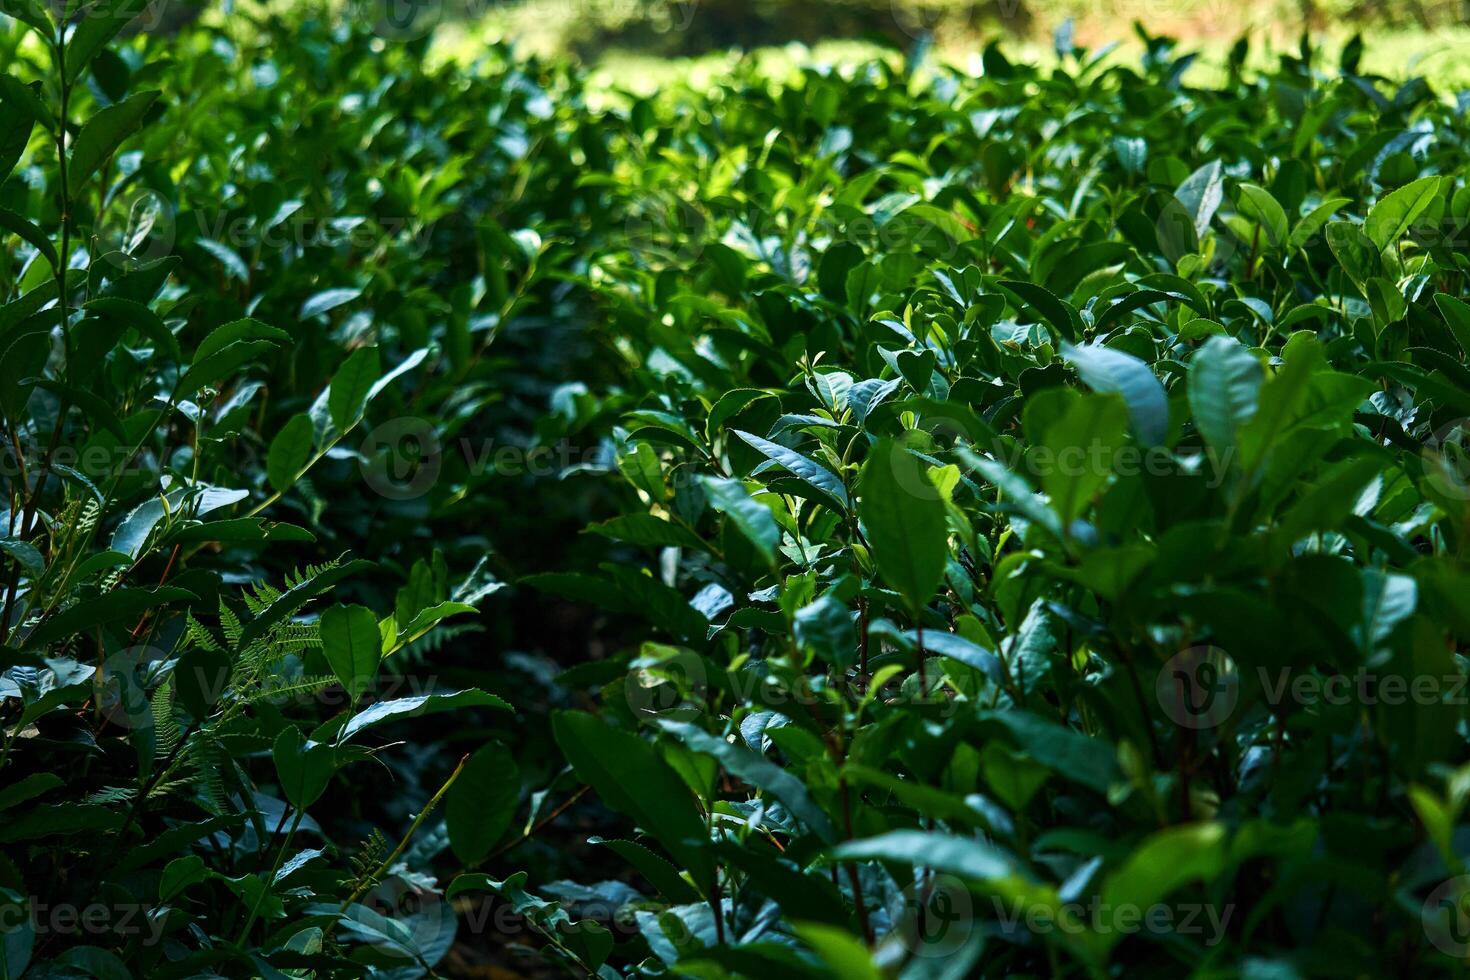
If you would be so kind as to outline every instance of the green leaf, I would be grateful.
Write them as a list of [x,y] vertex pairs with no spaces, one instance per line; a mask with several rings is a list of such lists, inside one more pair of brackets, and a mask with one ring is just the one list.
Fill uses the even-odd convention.
[[233,665],[226,654],[199,648],[186,651],[178,660],[170,676],[175,702],[191,719],[202,721],[208,718],[211,710],[224,694],[229,685]]
[[99,428],[113,434],[121,443],[127,441],[127,435],[120,421],[107,401],[91,391],[74,387],[47,378],[32,378],[21,382],[26,385],[40,388],[75,406]]
[[[709,621],[704,614],[692,607],[687,599],[679,592],[650,575],[628,566],[607,564],[601,567],[613,580],[618,600],[653,623],[668,630],[676,636],[690,643],[703,641],[708,631]],[[607,602],[599,598],[592,600],[607,607]]]
[[581,780],[591,785],[606,804],[632,818],[690,871],[696,887],[707,894],[714,881],[714,866],[709,854],[707,833],[690,790],[671,767],[658,755],[650,744],[635,735],[615,729],[597,717],[580,712],[562,711],[552,714],[552,730],[557,743]]
[[163,586],[155,588],[120,588],[80,603],[52,616],[34,629],[24,642],[24,649],[30,649],[113,622],[134,620],[148,610],[172,602],[197,600],[198,596],[187,590],[170,586]]
[[1043,287],[1021,280],[1000,280],[998,285],[1031,306],[1043,321],[1051,325],[1055,331],[1054,339],[1060,342],[1075,342],[1080,328],[1079,317],[1071,307]]
[[844,509],[851,504],[844,485],[840,479],[825,468],[796,451],[741,430],[731,430],[737,436],[771,460],[786,469],[801,480],[831,499]]
[[513,752],[498,743],[490,743],[477,750],[470,758],[460,776],[447,795],[445,812],[450,844],[459,860],[467,865],[474,865],[485,858],[509,827],[519,801],[521,780],[519,768]]
[[1348,221],[1329,221],[1325,228],[1325,237],[1330,249],[1352,281],[1361,287],[1367,279],[1377,274],[1380,266],[1379,256],[1373,251],[1373,243],[1358,224]]
[[271,486],[278,492],[285,492],[301,474],[312,456],[315,430],[309,415],[297,414],[290,419],[271,442],[267,455],[266,472]]
[[675,547],[695,551],[707,551],[708,547],[702,539],[684,526],[647,514],[627,514],[588,526],[585,531],[612,539],[653,548]]
[[978,473],[1000,491],[1000,506],[1020,512],[1027,520],[1046,529],[1058,541],[1066,540],[1066,534],[1055,511],[1032,488],[1024,479],[996,460],[979,456],[967,449],[959,449],[958,454],[967,467]]
[[324,611],[321,617],[320,628],[323,654],[351,700],[355,702],[371,687],[377,674],[382,655],[382,641],[377,618],[370,610],[358,605],[336,605]]
[[1288,220],[1284,210],[1271,193],[1256,184],[1242,183],[1238,186],[1238,208],[1241,214],[1263,230],[1262,245],[1278,249],[1284,247],[1288,239]]
[[606,846],[631,863],[662,894],[671,901],[682,904],[697,902],[700,894],[679,874],[677,869],[665,859],[643,845],[633,841],[623,840],[610,840],[595,836],[588,838],[587,844]]
[[66,46],[66,65],[68,82],[75,82],[105,45],[145,9],[149,0],[92,0],[84,6],[85,16],[72,32]]
[[1076,346],[1064,345],[1061,351],[1063,358],[1074,367],[1083,381],[1095,391],[1121,394],[1126,404],[1134,430],[1140,442],[1149,447],[1160,445],[1166,440],[1169,429],[1169,409],[1168,398],[1162,386],[1147,364],[1133,355],[1099,345]]
[[957,242],[970,241],[974,236],[954,214],[949,211],[927,204],[920,203],[908,207],[904,213],[921,219],[935,226]]
[[1001,728],[1009,734],[1016,747],[1031,758],[1067,778],[1100,794],[1106,794],[1123,778],[1115,749],[1102,739],[1088,736],[1028,712],[1015,710],[984,712],[982,719]]
[[0,822],[0,843],[10,843],[79,834],[89,834],[95,837],[105,832],[118,829],[125,818],[121,810],[98,805],[73,803],[38,806]]
[[1418,179],[1391,192],[1378,201],[1370,210],[1363,226],[1363,231],[1380,252],[1396,243],[1433,201],[1439,191],[1442,178],[1437,175]]
[[0,415],[10,422],[13,432],[20,429],[33,390],[23,383],[43,371],[52,348],[50,331],[41,326],[22,327],[0,338]]
[[691,749],[716,758],[730,774],[769,793],[785,805],[795,817],[812,829],[825,843],[832,843],[837,839],[835,829],[827,815],[815,802],[799,778],[746,748],[709,734],[691,723],[661,719],[659,725],[676,736]]
[[80,971],[99,980],[133,980],[133,975],[120,957],[111,951],[93,946],[75,946],[62,952],[51,961],[53,965],[71,971]]
[[1209,882],[1221,875],[1226,863],[1224,825],[1217,823],[1200,823],[1171,827],[1154,833],[1133,851],[1122,866],[1108,876],[1103,886],[1102,900],[1115,908],[1126,905],[1142,909],[1150,907],[1186,882],[1197,880]]
[[194,353],[192,361],[196,364],[207,360],[236,343],[255,341],[268,341],[273,344],[284,345],[293,342],[289,333],[252,318],[243,318],[223,325],[212,330],[200,343]]
[[280,781],[282,791],[288,801],[299,809],[305,809],[317,801],[323,794],[337,768],[337,750],[332,745],[306,740],[294,725],[286,725],[274,741],[272,755]]
[[911,610],[916,613],[931,600],[944,574],[948,555],[948,537],[945,506],[939,492],[928,477],[924,466],[911,452],[897,443],[886,439],[873,446],[861,474],[859,513],[874,562],[884,579],[908,601]]
[[757,400],[776,397],[773,393],[762,389],[744,388],[736,388],[722,394],[713,404],[706,420],[705,430],[707,438],[713,438],[729,419]]
[[428,714],[473,707],[486,707],[509,711],[511,706],[500,698],[477,689],[435,693],[377,702],[352,716],[338,733],[338,743],[345,742],[361,732],[385,723],[419,717]]
[[38,797],[64,785],[64,781],[57,775],[50,773],[35,773],[19,779],[4,788],[0,788],[0,811],[9,809]]
[[201,235],[194,243],[198,248],[214,257],[221,265],[225,273],[232,279],[241,283],[247,283],[250,278],[250,270],[245,261],[235,249],[224,243]]
[[337,288],[320,291],[308,298],[303,304],[297,317],[302,320],[308,320],[321,315],[358,298],[363,290],[356,288]]
[[8,113],[24,112],[27,117],[40,124],[53,134],[57,131],[57,120],[40,96],[40,82],[34,82],[28,85],[8,74],[0,72],[0,96],[4,101],[3,108]]
[[433,626],[445,619],[456,615],[473,614],[477,612],[474,606],[463,602],[453,601],[445,601],[417,611],[407,623],[399,623],[391,652],[423,635]]
[[1042,485],[1065,528],[1081,516],[1110,479],[1117,452],[1124,440],[1128,422],[1128,414],[1124,402],[1115,395],[1095,395],[1072,399],[1065,413],[1046,429],[1042,442],[1049,451],[1042,476]]
[[373,388],[381,373],[378,351],[377,347],[360,347],[352,352],[338,370],[329,387],[328,406],[332,421],[339,432],[347,432],[361,417]]
[[1434,301],[1446,323],[1461,349],[1461,353],[1470,358],[1470,304],[1446,293],[1437,293],[1434,297]]
[[841,861],[879,860],[918,867],[925,867],[975,881],[984,881],[1007,877],[1017,871],[1013,859],[997,847],[982,841],[943,833],[914,830],[896,830],[875,836],[844,842],[831,850],[832,858]]
[[192,854],[172,860],[164,869],[159,882],[159,901],[168,902],[192,885],[207,880],[210,873],[203,859],[196,855]]
[[38,578],[45,573],[46,564],[40,551],[33,545],[25,541],[7,538],[0,540],[0,552],[12,559],[26,571],[27,575],[33,578]]
[[779,527],[771,510],[751,496],[741,481],[729,478],[701,476],[700,479],[710,506],[727,518],[755,548],[767,565],[775,566],[781,536]]
[[803,650],[808,650],[837,667],[845,669],[851,665],[857,656],[857,641],[851,609],[833,594],[828,593],[796,610],[792,617],[793,637],[797,646]]
[[159,316],[146,306],[135,301],[116,297],[102,297],[85,303],[83,308],[94,315],[117,322],[125,328],[135,329],[148,338],[175,362],[182,361],[182,353],[178,340]]
[[1050,775],[1046,769],[1028,758],[1024,752],[1013,751],[999,742],[991,742],[981,751],[981,765],[985,780],[998,798],[1015,812],[1022,812]]
[[6,98],[4,86],[0,86],[0,114],[9,118],[11,122],[4,132],[0,132],[0,185],[10,176],[29,143],[34,127],[34,121],[29,110],[18,104],[14,104]]
[[367,395],[366,402],[370,403],[384,390],[397,379],[422,363],[430,354],[429,348],[418,348],[410,353],[397,365],[372,384]]
[[180,394],[191,395],[236,373],[241,367],[258,362],[263,356],[274,349],[275,345],[268,341],[259,340],[233,343],[205,357],[197,357],[180,379],[177,387]]
[[1223,201],[1224,175],[1221,161],[1216,159],[1200,167],[1175,190],[1174,196],[1184,208],[1190,220],[1197,239],[1203,239],[1214,215]]
[[0,0],[0,14],[13,18],[34,29],[49,42],[55,37],[55,27],[39,0]]
[[[1004,683],[1006,678],[1005,667],[993,650],[989,650],[957,634],[932,630],[928,630],[921,636],[926,653],[953,659],[985,674],[997,683]],[[910,630],[903,634],[905,640],[917,645],[919,637],[916,631]]]
[[274,626],[293,614],[308,602],[326,593],[346,579],[360,572],[374,567],[371,562],[359,559],[338,564],[336,563],[325,569],[304,577],[294,586],[282,593],[244,625],[241,634],[240,645],[245,645],[266,635]]
[[129,136],[135,132],[160,93],[156,91],[138,92],[119,103],[101,110],[83,125],[71,149],[67,177],[67,191],[73,197],[80,197],[91,178]]
[[793,925],[797,934],[822,960],[835,976],[850,980],[882,980],[884,974],[879,968],[864,942],[842,928],[813,922],[805,922]]
[[1325,201],[1299,220],[1291,233],[1288,247],[1293,251],[1300,250],[1313,240],[1323,229],[1334,214],[1345,205],[1352,203],[1349,198],[1335,197]]
[[0,208],[0,230],[12,232],[37,249],[54,270],[60,266],[58,256],[50,240],[37,226],[27,219],[4,208]]
[[533,924],[537,930],[551,937],[558,949],[564,949],[574,956],[577,969],[596,974],[615,946],[613,936],[597,921],[590,918],[574,921],[558,902],[549,902],[525,891],[526,872],[516,872],[500,882],[484,874],[466,874],[458,876],[446,890],[445,899],[451,901],[468,891],[482,890],[501,895],[512,912]]
[[1216,336],[1210,338],[1195,354],[1189,364],[1188,395],[1196,427],[1219,459],[1224,460],[1234,451],[1236,431],[1255,416],[1264,374],[1259,359],[1236,341],[1228,337]]
[[317,539],[312,533],[298,526],[257,517],[253,518],[246,517],[212,521],[180,528],[168,536],[167,540],[174,543],[193,544],[210,542],[229,543],[312,542]]

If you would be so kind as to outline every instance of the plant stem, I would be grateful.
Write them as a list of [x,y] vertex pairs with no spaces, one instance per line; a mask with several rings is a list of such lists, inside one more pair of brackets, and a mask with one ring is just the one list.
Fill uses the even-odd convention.
[[[871,945],[874,940],[863,894],[860,876],[855,862],[848,861],[846,866],[852,891],[860,929],[865,942]],[[839,777],[839,788],[844,820],[844,833],[847,840],[853,840],[850,793],[847,781],[845,777]]]
[[916,648],[918,675],[921,691],[921,700],[927,700],[928,694],[927,674],[925,661],[926,657],[923,641],[923,626],[920,618],[916,615],[915,619],[916,633]]
[[124,837],[139,815],[149,794],[172,770],[175,763],[187,745],[190,737],[197,731],[201,723],[196,721],[185,728],[177,744],[164,762],[140,789],[119,832],[119,838]]
[[262,883],[262,889],[252,904],[250,913],[234,945],[238,947],[243,946],[258,915],[268,889],[272,886],[276,875],[284,862],[285,854],[294,837],[305,814],[304,808],[296,808],[291,825],[277,852],[269,875]]
[[466,754],[461,759],[453,772],[416,817],[395,849],[353,892],[343,903],[338,910],[339,914],[344,912],[367,892],[403,853],[423,822],[438,805],[462,772],[470,756]]
[[589,784],[585,784],[548,814],[537,822],[523,834],[519,837],[506,843],[489,854],[484,860],[488,860],[499,856],[512,849],[530,838],[566,811],[591,788]]

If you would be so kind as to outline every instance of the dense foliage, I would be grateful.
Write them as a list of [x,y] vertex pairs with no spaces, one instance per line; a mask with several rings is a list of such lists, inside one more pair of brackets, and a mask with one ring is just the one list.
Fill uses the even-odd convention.
[[119,40],[140,0],[69,9],[0,0],[12,20],[0,37],[0,401],[7,451],[0,701],[0,968],[5,976],[462,976],[527,948],[576,976],[1399,975],[1457,970],[1470,952],[1464,643],[1470,638],[1470,476],[1462,436],[1470,405],[1466,103],[1425,84],[1359,76],[1357,45],[1326,66],[1305,46],[1266,75],[1246,71],[1242,44],[1217,89],[1185,84],[1190,57],[1148,34],[1141,66],[1113,66],[1062,39],[1055,69],[1014,65],[992,46],[975,76],[910,60],[773,80],[753,73],[592,110],[576,74],[495,49],[471,69],[424,67],[425,41],[305,13]]

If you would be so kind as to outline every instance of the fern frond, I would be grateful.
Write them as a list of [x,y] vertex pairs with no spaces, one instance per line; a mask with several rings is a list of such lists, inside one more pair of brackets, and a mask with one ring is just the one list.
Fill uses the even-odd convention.
[[245,704],[249,705],[264,701],[297,696],[314,696],[328,689],[339,682],[334,675],[308,675],[288,680],[274,680],[263,683],[258,690],[242,697]]
[[150,699],[150,704],[158,753],[165,756],[171,754],[179,744],[182,734],[175,715],[172,700],[172,687],[171,678],[162,682],[155,690]]
[[223,648],[215,636],[188,611],[185,616],[186,634],[186,643],[211,652],[222,652]]
[[82,506],[75,534],[76,539],[85,539],[94,529],[98,521],[101,511],[101,506],[95,498],[89,497]]
[[359,853],[349,859],[353,874],[351,883],[353,891],[372,881],[373,873],[381,864],[389,849],[389,842],[379,829],[374,828],[368,838],[362,842]]
[[298,569],[287,575],[285,580],[286,590],[297,588],[310,582],[321,575],[336,568],[341,564],[340,559],[333,558],[317,565],[308,565],[303,569]]
[[288,622],[278,625],[271,633],[270,642],[273,658],[307,649],[321,648],[322,644],[319,624],[315,622],[309,623],[300,623]]
[[223,767],[231,763],[228,755],[213,737],[205,736],[197,743],[198,750],[190,753],[190,760],[193,764],[194,772],[193,781],[198,788],[202,800],[206,809],[217,814],[225,811],[229,795],[223,779]]
[[82,802],[86,804],[105,805],[122,803],[130,801],[138,795],[135,787],[115,787],[109,786],[86,795]]
[[157,785],[150,792],[150,797],[157,796],[167,796],[180,795],[194,788],[198,782],[194,777],[186,776],[181,778],[168,780]]
[[219,616],[221,623],[221,627],[227,642],[232,650],[237,647],[243,630],[242,624],[233,610],[221,598]]

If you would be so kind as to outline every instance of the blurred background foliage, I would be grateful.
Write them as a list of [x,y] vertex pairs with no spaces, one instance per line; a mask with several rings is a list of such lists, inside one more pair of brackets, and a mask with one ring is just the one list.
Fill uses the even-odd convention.
[[1265,42],[1254,51],[1264,64],[1272,58],[1272,46],[1291,50],[1304,30],[1334,50],[1360,32],[1367,42],[1366,69],[1392,77],[1421,73],[1451,80],[1470,79],[1470,0],[983,0],[632,0],[352,0],[395,5],[400,15],[412,6],[421,30],[431,21],[436,28],[435,56],[471,61],[487,42],[511,42],[521,49],[543,55],[571,55],[601,71],[602,83],[646,91],[669,78],[722,70],[731,49],[771,61],[856,63],[917,42],[932,43],[940,57],[961,64],[997,37],[1011,54],[1032,59],[1049,57],[1059,31],[1088,48],[1116,43],[1118,59],[1134,58],[1143,48],[1128,29],[1133,22],[1147,22],[1151,33],[1169,35],[1202,49],[1197,71],[1208,72],[1223,64],[1230,45],[1245,31]]
[[[429,36],[428,58],[469,64],[494,44],[508,43],[524,54],[569,57],[590,68],[593,88],[625,88],[645,94],[670,81],[694,81],[727,70],[732,59],[757,58],[765,71],[814,62],[852,64],[895,54],[915,44],[932,45],[938,57],[959,65],[977,56],[984,43],[999,39],[1009,55],[1034,60],[1052,57],[1059,36],[1091,49],[1111,45],[1120,61],[1136,58],[1143,48],[1128,26],[1146,22],[1152,34],[1172,36],[1201,51],[1195,70],[1202,83],[1222,67],[1232,43],[1245,32],[1258,40],[1252,59],[1267,66],[1278,51],[1295,49],[1304,30],[1331,55],[1360,33],[1365,40],[1364,70],[1396,79],[1419,73],[1440,79],[1450,88],[1470,83],[1470,0],[495,0],[331,0],[338,11],[378,22],[385,35],[405,39]],[[248,9],[251,17],[284,11],[292,0],[230,0],[217,4],[188,0],[156,0],[148,30],[171,33],[201,17],[217,25]]]

